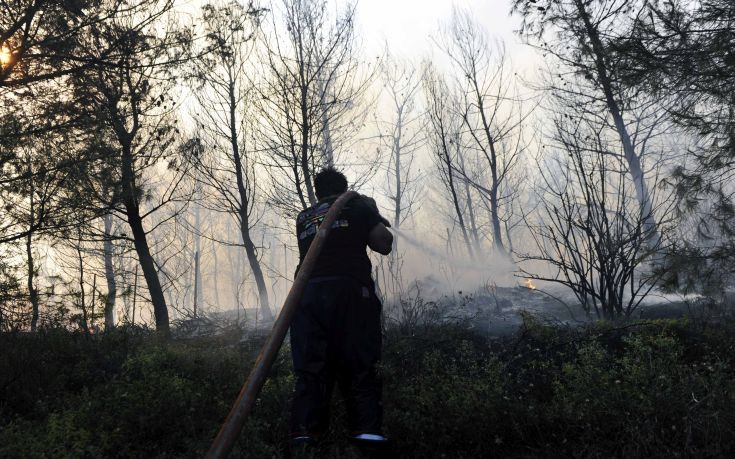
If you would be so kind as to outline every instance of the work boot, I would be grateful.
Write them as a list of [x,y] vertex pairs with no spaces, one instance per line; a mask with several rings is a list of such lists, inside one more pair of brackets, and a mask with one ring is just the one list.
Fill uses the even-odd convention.
[[305,459],[314,457],[317,443],[313,437],[307,436],[300,436],[291,439],[289,443],[290,455],[291,459]]
[[390,459],[396,457],[395,454],[392,441],[382,435],[374,434],[361,434],[350,437],[350,442],[360,450],[366,457],[373,458]]

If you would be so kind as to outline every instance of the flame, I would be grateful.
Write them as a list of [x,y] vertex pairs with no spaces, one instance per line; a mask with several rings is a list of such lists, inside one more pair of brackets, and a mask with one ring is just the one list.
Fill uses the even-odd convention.
[[0,65],[5,66],[11,63],[12,57],[12,53],[10,49],[7,45],[8,44],[4,44],[0,50]]
[[533,283],[531,279],[526,279],[524,283],[524,287],[525,287],[532,290],[538,289],[537,288]]

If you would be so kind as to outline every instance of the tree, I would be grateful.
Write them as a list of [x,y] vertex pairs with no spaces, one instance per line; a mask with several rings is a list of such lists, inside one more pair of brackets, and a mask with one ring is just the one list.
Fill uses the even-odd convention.
[[197,84],[196,98],[202,109],[196,117],[201,135],[191,146],[195,151],[197,178],[214,194],[213,203],[208,207],[218,212],[225,212],[236,220],[242,245],[245,251],[258,291],[262,319],[269,321],[274,318],[270,308],[267,288],[256,245],[251,234],[257,219],[256,211],[258,202],[255,166],[255,154],[252,143],[252,114],[250,109],[253,93],[250,80],[246,72],[255,36],[258,30],[261,11],[250,5],[247,9],[235,2],[223,4],[211,4],[204,7],[203,16],[209,50],[196,64],[194,79]]
[[732,280],[732,266],[735,261],[735,213],[733,179],[735,167],[735,43],[735,4],[727,0],[679,1],[646,1],[635,20],[634,32],[616,38],[612,47],[616,59],[621,62],[621,78],[628,85],[661,100],[673,122],[693,140],[687,151],[692,160],[678,163],[668,181],[678,197],[678,213],[682,220],[682,227],[691,226],[692,230],[685,234],[669,252],[671,272],[667,277],[666,287],[687,291],[693,290],[713,293]]
[[[417,105],[417,100],[421,87],[420,73],[408,63],[387,56],[381,65],[381,76],[383,87],[390,105],[389,115],[379,122],[379,137],[383,146],[390,152],[387,168],[388,176],[388,197],[393,203],[391,226],[396,229],[411,215],[416,198],[416,179],[414,165],[416,153],[424,144],[423,126],[423,117]],[[394,254],[398,242],[394,239]]]
[[431,65],[427,65],[423,77],[423,87],[426,100],[426,107],[428,119],[428,144],[438,170],[440,179],[448,194],[448,199],[451,204],[465,243],[468,255],[474,258],[475,254],[465,220],[464,205],[461,198],[460,181],[457,158],[460,154],[461,142],[461,130],[462,120],[458,113],[458,101],[454,99],[446,82]]
[[[644,233],[650,237],[650,247],[661,247],[661,240],[652,197],[642,163],[643,152],[636,145],[631,129],[635,127],[635,120],[626,119],[626,114],[634,110],[639,101],[635,90],[630,90],[621,79],[620,62],[615,59],[614,46],[615,38],[625,33],[630,33],[637,23],[633,19],[640,10],[641,0],[540,0],[533,2],[513,0],[513,11],[523,17],[520,34],[541,44],[541,49],[546,55],[551,54],[563,68],[558,77],[571,80],[560,83],[575,101],[584,105],[587,112],[596,117],[601,113],[607,114],[603,121],[612,124],[619,138],[626,167],[632,179],[644,221]],[[549,40],[548,33],[555,34],[554,40]]]
[[[70,224],[67,217],[75,213],[69,206],[68,194],[59,191],[69,187],[69,177],[74,175],[73,170],[78,150],[74,133],[64,132],[39,132],[32,136],[10,136],[13,138],[2,138],[4,133],[12,131],[16,129],[22,131],[25,124],[8,111],[3,119],[8,124],[0,124],[0,195],[4,205],[0,209],[0,245],[33,237],[34,233],[61,231]],[[23,112],[31,119],[42,119],[46,114],[45,110],[34,107],[22,107],[14,113]],[[32,213],[26,208],[32,204],[29,200],[31,189],[35,190]],[[13,95],[6,94],[10,100]]]
[[[87,110],[83,113],[91,123],[101,129],[104,136],[115,141],[109,150],[112,156],[102,159],[112,161],[118,168],[116,172],[120,184],[119,197],[108,204],[111,209],[118,201],[122,205],[115,208],[127,221],[138,258],[153,306],[157,330],[168,333],[169,315],[163,291],[147,236],[149,232],[144,225],[145,218],[177,198],[177,187],[185,175],[180,163],[175,157],[167,160],[167,156],[172,154],[172,146],[176,139],[175,120],[172,115],[172,99],[169,94],[175,81],[169,70],[185,59],[190,37],[186,31],[174,29],[171,24],[162,32],[156,30],[171,10],[172,2],[168,0],[148,0],[131,7],[127,14],[96,25],[86,38],[89,52],[93,52],[94,43],[118,43],[116,60],[108,65],[97,65],[90,71],[75,76],[74,80],[76,97]],[[156,203],[148,205],[153,198],[153,180],[157,173],[167,174]],[[100,134],[88,133],[92,138]]]
[[262,141],[269,154],[268,169],[273,179],[272,202],[292,215],[316,203],[312,177],[321,167],[337,163],[357,130],[361,128],[365,114],[360,108],[360,101],[372,77],[359,73],[354,27],[355,6],[350,4],[334,16],[330,15],[327,0],[282,0],[280,10],[271,13],[271,34],[267,37],[261,61],[266,73],[258,78],[258,96],[254,101],[258,109],[257,114],[263,121]]
[[115,319],[114,314],[117,296],[117,284],[113,262],[113,255],[114,251],[113,242],[113,216],[110,212],[103,216],[104,224],[103,249],[104,273],[107,286],[107,292],[104,298],[104,315],[105,331],[109,331],[113,329],[115,325]]
[[619,155],[609,154],[616,142],[610,142],[595,123],[590,123],[585,117],[560,111],[555,120],[555,158],[547,158],[546,164],[540,164],[544,186],[540,191],[540,213],[538,223],[529,222],[536,247],[536,253],[527,253],[520,258],[525,261],[543,261],[548,267],[549,273],[530,272],[524,267],[520,271],[530,278],[561,284],[571,289],[587,314],[594,314],[599,318],[611,319],[630,315],[655,285],[655,276],[642,270],[651,253],[646,247],[650,242],[646,217],[641,211],[637,200],[631,199],[631,179],[627,176],[626,165]]
[[[88,33],[91,28],[127,9],[126,2],[119,0],[101,2],[94,0],[6,0],[0,7],[0,87],[20,87],[43,81],[59,80],[73,73],[87,70],[95,63],[86,52],[79,52],[80,42],[79,37]],[[98,59],[103,60],[110,56],[115,48],[116,43],[108,42],[109,47],[96,49]]]
[[[73,174],[71,170],[55,168],[57,159],[54,154],[62,157],[66,156],[64,150],[65,144],[60,144],[55,136],[40,135],[35,139],[27,138],[18,146],[12,158],[3,164],[3,169],[14,179],[6,181],[0,188],[0,195],[4,199],[2,217],[4,238],[0,242],[7,244],[22,240],[25,262],[27,298],[31,308],[30,329],[35,332],[39,324],[41,299],[37,282],[38,268],[38,259],[35,243],[43,237],[61,238],[73,225],[73,218],[76,200],[68,193]],[[51,154],[47,156],[36,154],[39,149]]]
[[512,171],[519,163],[524,148],[521,129],[525,116],[521,108],[521,101],[512,83],[504,48],[501,43],[494,48],[490,47],[483,31],[471,17],[469,12],[455,9],[449,24],[442,32],[442,47],[456,69],[457,86],[463,90],[462,104],[459,109],[469,141],[465,148],[466,151],[475,151],[483,161],[483,165],[489,172],[486,182],[480,183],[479,177],[463,176],[465,181],[488,198],[490,212],[489,219],[492,230],[493,245],[500,254],[507,254],[507,248],[503,240],[503,207],[511,208],[510,201],[516,198],[516,190],[507,190]]
[[[399,59],[387,53],[380,66],[380,79],[384,101],[384,108],[376,112],[376,126],[381,147],[390,152],[386,166],[386,177],[385,194],[392,203],[391,216],[391,225],[394,230],[400,230],[403,224],[413,213],[418,197],[420,175],[416,172],[415,161],[417,154],[425,143],[424,124],[424,117],[418,100],[421,88],[420,72],[408,61]],[[391,275],[389,280],[382,285],[383,293],[390,289],[395,293],[401,293],[403,254],[398,250],[398,238],[394,238],[392,251],[386,261]],[[382,269],[384,259],[380,259]]]
[[23,317],[23,312],[21,297],[22,296],[20,283],[16,268],[7,262],[8,257],[3,256],[0,260],[0,331],[6,331],[17,330],[25,321]]

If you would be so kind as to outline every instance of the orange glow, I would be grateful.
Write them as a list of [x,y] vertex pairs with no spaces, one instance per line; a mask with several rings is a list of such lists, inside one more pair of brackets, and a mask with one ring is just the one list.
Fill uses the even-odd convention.
[[524,283],[524,286],[529,289],[534,290],[537,288],[533,283],[531,279],[526,279]]
[[3,45],[1,49],[0,50],[0,65],[4,66],[9,65],[13,57],[11,51],[7,45]]

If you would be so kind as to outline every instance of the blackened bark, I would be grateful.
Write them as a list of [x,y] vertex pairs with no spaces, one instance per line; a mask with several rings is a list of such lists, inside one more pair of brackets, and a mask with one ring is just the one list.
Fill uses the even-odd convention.
[[230,103],[230,139],[239,198],[238,215],[242,240],[258,291],[261,312],[263,320],[268,321],[273,320],[273,314],[270,309],[267,289],[262,271],[255,247],[250,236],[250,225],[248,211],[250,196],[245,184],[245,173],[241,160],[241,155],[238,142],[236,111],[237,105],[235,98],[235,88],[234,81],[231,81],[229,89]]
[[166,302],[155,265],[147,240],[147,235],[144,229],[137,196],[132,157],[129,144],[124,144],[122,156],[122,183],[125,191],[123,201],[126,211],[127,220],[133,236],[135,249],[138,256],[140,265],[144,275],[153,307],[156,329],[166,335],[169,331],[169,317]]
[[489,149],[489,156],[486,152],[491,174],[490,200],[491,214],[491,225],[493,229],[494,243],[497,250],[504,254],[508,253],[507,252],[502,240],[502,234],[499,215],[498,195],[499,191],[498,164],[498,157],[495,146],[495,140],[492,134],[489,120],[487,118],[484,108],[484,101],[476,79],[473,79],[474,90],[477,99],[478,109],[482,120],[483,130],[487,140]]
[[[30,230],[26,236],[26,250],[27,266],[28,270],[27,275],[27,286],[29,295],[29,299],[32,308],[31,331],[36,333],[39,319],[39,302],[38,293],[34,284],[35,272],[35,268],[32,248],[33,236],[33,232]],[[29,228],[33,228],[35,221],[35,202],[34,200],[35,190],[32,171],[32,165],[29,160],[29,168],[31,180],[29,181],[30,185],[29,196]]]

